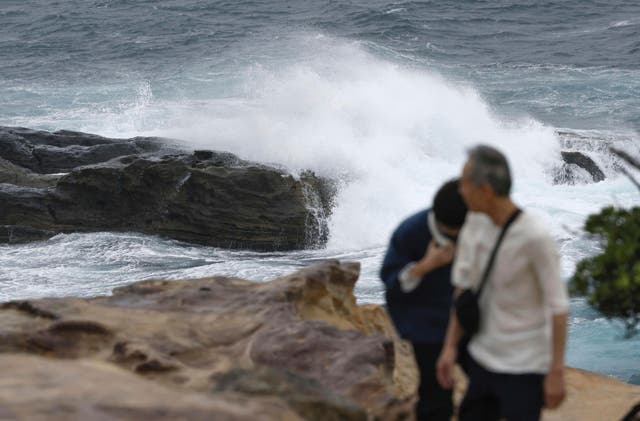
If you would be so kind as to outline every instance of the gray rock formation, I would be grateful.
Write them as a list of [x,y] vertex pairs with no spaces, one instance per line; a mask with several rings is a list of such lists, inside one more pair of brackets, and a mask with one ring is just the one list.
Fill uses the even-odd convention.
[[68,131],[58,131],[53,133],[22,128],[6,127],[0,127],[0,157],[16,165],[41,174],[49,174],[67,172],[77,167],[104,162],[114,158],[129,155],[135,155],[152,152],[170,151],[177,152],[176,147],[171,147],[169,139],[154,138],[112,139],[90,134]]
[[[604,173],[592,158],[581,152],[575,151],[562,151],[561,156],[564,164],[554,172],[554,182],[558,184],[575,184],[578,180],[582,180],[594,182],[604,181],[606,177]],[[581,172],[587,177],[580,177]]]
[[618,133],[612,134],[560,130],[556,132],[561,149],[561,163],[552,169],[552,177],[555,184],[581,184],[598,182],[610,177],[614,177],[621,173],[624,167],[622,160],[611,152],[611,148],[619,146],[635,155],[640,153],[637,144],[637,140],[633,137],[629,137]]
[[326,226],[334,191],[331,183],[306,172],[298,179],[279,169],[242,160],[230,153],[209,151],[179,152],[159,138],[110,139],[74,132],[42,132],[25,129],[0,128],[0,196],[0,241],[15,242],[46,238],[58,232],[132,231],[161,235],[184,241],[228,248],[242,248],[267,251],[300,249],[325,244],[328,235]]

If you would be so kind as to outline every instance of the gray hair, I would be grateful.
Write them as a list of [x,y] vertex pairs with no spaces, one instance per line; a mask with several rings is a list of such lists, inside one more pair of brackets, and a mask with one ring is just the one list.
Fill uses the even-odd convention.
[[473,183],[477,185],[488,184],[492,187],[497,196],[505,197],[509,195],[512,183],[509,165],[505,156],[499,151],[491,146],[483,145],[478,145],[468,151],[470,166],[470,176]]

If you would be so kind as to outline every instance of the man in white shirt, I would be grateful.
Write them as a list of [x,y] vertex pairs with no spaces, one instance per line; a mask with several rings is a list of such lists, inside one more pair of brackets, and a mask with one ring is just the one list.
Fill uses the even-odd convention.
[[[459,420],[538,420],[543,406],[555,408],[563,401],[565,394],[563,371],[568,303],[566,287],[561,277],[557,247],[544,226],[528,213],[524,212],[518,215],[506,232],[479,299],[480,315],[480,327],[469,343],[468,373],[470,382],[459,412]],[[511,178],[509,167],[505,156],[493,147],[479,146],[470,151],[460,182],[460,191],[470,211],[460,234],[452,278],[456,297],[465,289],[477,290],[484,270],[501,229],[518,209],[510,198]],[[443,388],[453,387],[453,369],[457,356],[457,346],[464,332],[452,311],[443,349],[437,363],[437,377]]]

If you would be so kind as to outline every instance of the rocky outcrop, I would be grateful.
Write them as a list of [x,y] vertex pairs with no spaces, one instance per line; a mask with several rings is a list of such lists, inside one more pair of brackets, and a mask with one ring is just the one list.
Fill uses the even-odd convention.
[[329,181],[305,172],[299,179],[279,169],[242,160],[230,153],[207,151],[180,154],[157,138],[111,139],[74,132],[41,132],[24,129],[0,128],[0,184],[0,218],[0,241],[15,242],[46,238],[56,233],[98,231],[132,231],[162,235],[179,240],[227,248],[242,248],[258,250],[288,250],[323,245],[327,238],[327,217],[331,210],[334,189]]
[[593,159],[583,153],[575,151],[562,151],[561,154],[564,164],[558,173],[556,178],[556,182],[561,183],[567,183],[576,178],[576,169],[581,169],[587,172],[593,182],[603,181],[605,179],[605,175],[603,172]]
[[30,170],[20,167],[4,159],[0,158],[0,183],[5,183],[30,187],[54,187],[61,175],[57,174],[39,174],[35,173]]
[[553,182],[557,184],[582,184],[599,182],[623,172],[624,165],[619,156],[612,152],[611,147],[620,146],[636,155],[639,151],[636,139],[632,137],[625,137],[622,133],[608,136],[603,133],[584,132],[564,130],[558,130],[556,133],[561,150],[561,162],[550,169]]
[[[68,419],[303,420],[410,420],[418,376],[409,347],[397,337],[382,306],[357,304],[352,291],[359,275],[359,264],[329,261],[265,283],[254,283],[240,279],[216,277],[178,281],[149,280],[114,290],[113,295],[91,299],[55,298],[11,302],[0,305],[0,418],[4,419],[64,420]],[[619,419],[640,397],[640,388],[580,370],[567,369],[569,398],[559,410],[545,412],[544,421]],[[464,392],[465,378],[458,372],[456,402]]]
[[113,139],[91,134],[62,130],[53,133],[22,128],[0,126],[0,157],[20,167],[28,169],[36,173],[45,174],[68,172],[77,167],[105,162],[114,158],[129,155],[136,155],[153,152],[178,152],[177,146],[171,146],[172,141],[167,139],[150,137],[141,137],[130,139]]
[[117,368],[111,364],[93,360],[55,360],[34,356],[5,354],[0,356],[0,365],[5,381],[0,380],[0,420],[62,421],[71,420],[160,420],[164,421],[181,420],[277,420],[296,421],[304,419],[291,409],[281,400],[241,395],[233,392],[212,394],[169,387]]
[[387,321],[379,307],[372,309],[356,305],[353,289],[359,274],[359,264],[328,262],[264,284],[239,279],[215,277],[188,281],[145,281],[115,290],[112,296],[91,299],[63,298],[10,302],[0,307],[0,366],[4,371],[0,381],[0,412],[18,418],[67,419],[92,414],[119,419],[146,419],[154,414],[162,414],[163,419],[261,419],[364,420],[371,415],[386,419],[404,419],[410,409],[412,386],[408,389],[395,376],[398,365],[405,366],[408,354],[402,354],[395,346]]

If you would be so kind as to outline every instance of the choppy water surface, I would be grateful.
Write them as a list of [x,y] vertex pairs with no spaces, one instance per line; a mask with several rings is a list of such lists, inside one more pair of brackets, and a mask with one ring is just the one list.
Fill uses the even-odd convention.
[[[403,217],[427,205],[441,181],[458,173],[467,147],[480,141],[494,144],[507,151],[516,175],[515,196],[520,204],[546,220],[561,246],[564,275],[569,278],[577,261],[598,251],[598,245],[579,233],[585,217],[606,204],[638,205],[640,196],[626,179],[618,176],[606,158],[598,158],[610,179],[594,185],[552,186],[550,168],[558,164],[558,129],[587,137],[595,148],[605,138],[637,151],[640,101],[640,5],[635,1],[396,1],[310,1],[98,0],[30,1],[2,0],[0,8],[0,124],[53,130],[72,129],[112,136],[158,135],[184,139],[194,147],[228,150],[244,158],[283,165],[295,173],[307,168],[340,181],[341,187],[330,222],[331,236],[327,249],[271,254],[222,250],[183,244],[150,236],[108,233],[60,235],[50,240],[26,245],[0,246],[0,300],[45,296],[106,294],[114,287],[142,279],[197,277],[220,274],[265,281],[316,261],[333,258],[361,261],[363,272],[356,291],[361,302],[382,302],[382,291],[377,272],[390,231]],[[622,340],[622,331],[577,299],[573,301],[568,363],[627,379],[640,371],[640,340]]]

